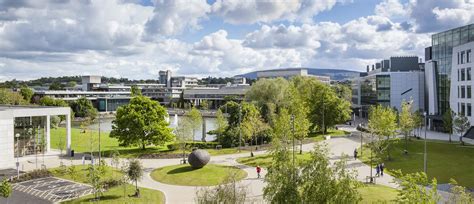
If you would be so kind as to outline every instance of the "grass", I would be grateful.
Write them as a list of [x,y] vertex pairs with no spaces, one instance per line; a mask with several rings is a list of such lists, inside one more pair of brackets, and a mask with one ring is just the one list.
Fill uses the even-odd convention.
[[[452,143],[440,141],[427,141],[427,173],[430,178],[436,178],[439,183],[449,183],[449,179],[452,178],[456,180],[460,185],[470,188],[474,188],[474,178],[472,171],[474,168],[474,146],[462,146],[458,143]],[[385,159],[384,163],[388,173],[398,169],[402,170],[403,173],[423,172],[423,162],[424,142],[421,140],[413,140],[408,142],[408,155],[404,155],[403,151],[405,148],[405,140],[395,141],[391,149],[392,160],[388,161]],[[364,148],[362,155],[362,159],[365,163],[369,163],[369,157],[370,153],[368,148]]]
[[[269,168],[267,167],[271,166],[272,160],[272,158],[270,154],[263,154],[265,155],[260,155],[252,157],[246,157],[238,158],[237,161],[238,162],[242,164],[244,164],[248,166],[254,166],[254,167],[258,165],[264,168]],[[297,153],[296,154],[296,158],[298,162],[306,161],[310,159],[310,153],[306,152],[305,152],[301,155]]]
[[326,139],[324,136],[338,137],[346,136],[347,135],[351,133],[346,131],[333,129],[328,129],[325,135],[324,133],[324,135],[321,133],[310,133],[308,136],[308,138],[312,140],[314,142],[318,142]]
[[151,173],[151,177],[155,180],[159,182],[175,185],[192,186],[210,186],[217,185],[222,183],[232,174],[236,174],[237,181],[247,177],[247,173],[244,171],[236,167],[219,165],[209,164],[199,169],[193,169],[189,164],[183,164],[179,165],[168,166],[156,169]]
[[[135,192],[135,186],[130,184],[124,184],[126,185],[118,186],[114,187],[107,190],[100,199],[100,203],[108,203],[112,204],[119,203],[165,203],[165,196],[161,191],[144,188],[139,187],[141,196],[139,198],[135,197],[129,197],[129,195],[133,195]],[[72,179],[71,174],[60,174],[59,168],[50,169],[54,176],[57,177],[82,183],[89,183],[87,177],[87,169],[88,165],[76,165],[77,174],[75,179]],[[107,166],[104,175],[101,180],[113,179],[112,178],[121,176],[122,174],[120,171],[111,167]],[[65,203],[96,203],[92,194],[87,196],[64,202]]]
[[[109,132],[101,132],[101,147],[102,155],[109,156],[112,151],[116,150],[120,153],[120,157],[125,158],[134,158],[149,154],[180,154],[183,152],[181,150],[177,150],[171,151],[167,148],[166,144],[162,146],[148,146],[144,151],[139,147],[120,147],[117,139],[109,137]],[[92,130],[86,133],[81,133],[81,130],[77,128],[71,128],[71,148],[76,152],[89,152],[91,148],[91,140],[94,152],[98,152],[99,132]],[[55,149],[59,149],[62,140],[63,151],[65,150],[66,144],[66,129],[63,127],[55,129],[51,129],[51,148]],[[220,150],[210,149],[205,149],[212,155],[216,155],[233,154],[238,153],[238,148],[224,148]]]
[[364,185],[364,186],[358,189],[362,197],[362,199],[361,203],[395,203],[395,200],[397,196],[397,191],[396,189],[385,186],[379,185]]

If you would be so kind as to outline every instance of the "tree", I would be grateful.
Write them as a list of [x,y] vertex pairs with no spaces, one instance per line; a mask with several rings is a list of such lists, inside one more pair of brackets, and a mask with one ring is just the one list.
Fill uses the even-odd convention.
[[[269,128],[267,124],[263,122],[263,119],[262,119],[259,111],[255,105],[247,103],[242,104],[242,121],[240,127],[241,127],[242,135],[245,139],[250,140],[251,146],[253,143],[254,140],[256,145],[258,144],[257,139],[257,135],[258,135],[263,132]],[[251,150],[251,156],[253,156],[253,150]]]
[[[423,172],[412,173],[403,175],[401,171],[395,171],[394,174],[395,177],[400,179],[398,193],[397,201],[400,203],[430,203],[434,204],[438,202],[440,198],[439,194],[437,192],[437,183],[436,179],[432,179],[431,182],[428,179],[427,175]],[[426,187],[429,186],[429,188]]]
[[311,104],[310,117],[312,123],[324,134],[326,133],[327,129],[333,127],[337,124],[343,123],[351,118],[351,114],[350,103],[343,99],[339,98],[331,88],[327,85],[321,85],[315,84],[315,86],[312,90],[309,100],[308,104]]
[[369,111],[369,116],[368,127],[370,132],[374,135],[378,137],[373,141],[370,142],[369,147],[370,145],[374,151],[380,156],[384,151],[387,151],[389,160],[391,159],[389,150],[391,141],[390,142],[391,137],[395,135],[397,127],[396,120],[397,117],[395,112],[392,108],[379,105],[375,106],[372,106]]
[[[69,107],[69,104],[63,100],[61,99],[54,99],[48,96],[43,96],[38,102],[39,105],[44,106],[48,106],[65,107]],[[55,125],[57,127],[60,123],[66,119],[66,116],[62,115],[61,116],[57,116],[59,117],[59,121],[53,121],[56,119],[52,119],[55,117],[52,117],[51,124],[54,128]],[[57,122],[57,124],[54,123]]]
[[75,81],[71,81],[67,82],[67,87],[69,87],[74,88],[77,84],[77,82]]
[[128,178],[133,182],[135,182],[136,190],[136,195],[139,196],[138,191],[139,193],[138,186],[138,180],[140,180],[143,176],[143,168],[139,160],[137,159],[131,159],[128,166],[127,173]]
[[142,95],[141,91],[137,85],[132,85],[131,88],[131,96],[133,97],[137,96],[141,96]]
[[[120,161],[120,153],[117,149],[113,149],[110,154],[111,160],[111,167],[112,165],[115,169],[119,169]],[[115,171],[113,171],[115,177]]]
[[56,82],[51,83],[49,87],[49,90],[62,90],[64,89],[64,85],[59,82],[55,81]]
[[[189,120],[193,133],[192,131],[193,139],[195,138],[195,134],[196,130],[200,128],[203,122],[203,120],[202,115],[200,111],[194,107],[190,109],[190,111],[186,113],[186,116]],[[201,139],[204,143],[206,141],[205,139],[206,135],[204,134],[203,134]]]
[[95,120],[98,114],[97,109],[93,107],[93,105],[91,101],[84,97],[82,97],[77,100],[73,102],[71,107],[74,112],[76,117],[82,117],[86,118],[87,117],[91,119],[91,120]]
[[265,103],[271,103],[275,104],[278,108],[284,106],[287,102],[287,90],[289,86],[289,81],[283,78],[278,78],[274,79],[261,79],[254,83],[251,87],[246,93],[246,99],[250,101],[255,101],[258,107],[262,107]]
[[247,196],[247,187],[238,185],[237,178],[235,174],[231,174],[221,183],[216,187],[207,188],[203,188],[199,189],[196,193],[196,203],[203,204],[214,204],[221,203],[244,204],[246,200]]
[[0,184],[0,196],[6,198],[10,197],[12,193],[12,187],[10,183],[7,179],[3,179],[3,180]]
[[412,109],[412,104],[411,100],[410,102],[403,101],[401,105],[401,111],[399,114],[399,126],[402,133],[404,134],[405,138],[405,153],[408,153],[408,136],[409,134],[413,129],[415,125],[414,122],[414,120],[411,109]]
[[301,183],[300,185],[303,203],[357,203],[362,199],[357,189],[360,187],[360,183],[357,179],[357,174],[355,170],[349,170],[347,167],[347,156],[342,159],[342,160],[335,162],[334,167],[330,162],[328,157],[329,153],[327,147],[320,144],[317,144],[311,152],[311,159],[304,163],[302,167]]
[[207,100],[202,100],[200,104],[200,108],[201,110],[205,110],[209,109],[209,101]]
[[466,116],[459,114],[455,117],[455,118],[453,122],[456,132],[460,134],[460,141],[462,145],[463,143],[462,138],[463,136],[470,127],[470,123],[468,118]]
[[467,190],[465,187],[458,185],[458,184],[454,179],[450,179],[450,182],[449,182],[451,186],[449,197],[449,203],[453,203],[455,204],[459,203],[466,204],[470,204],[474,203],[474,200],[472,196]]
[[0,89],[0,104],[5,105],[27,105],[29,102],[25,100],[21,94],[17,92],[12,92],[11,90],[5,89]]
[[33,90],[28,87],[29,86],[23,85],[25,86],[22,86],[20,90],[20,94],[22,95],[24,100],[28,102],[30,102],[34,94]]
[[352,90],[350,86],[350,85],[339,83],[336,84],[332,86],[331,87],[339,98],[341,98],[349,102],[349,104],[352,100]]
[[156,145],[162,145],[166,142],[171,142],[174,138],[168,123],[165,119],[168,115],[165,108],[164,108],[157,102],[143,96],[137,96],[132,98],[129,104],[121,106],[117,109],[116,117],[112,122],[112,130],[110,134],[110,137],[118,139],[119,143],[123,146],[138,145],[145,149],[147,145],[153,144]]
[[302,147],[304,138],[308,135],[311,124],[308,118],[309,110],[309,106],[305,102],[300,94],[297,90],[295,86],[292,84],[289,89],[289,109],[290,113],[293,117],[294,131],[293,133],[295,138],[299,140],[300,146],[300,154],[302,154]]
[[452,141],[451,137],[452,139],[453,127],[453,118],[455,117],[455,113],[451,109],[447,111],[443,114],[443,125],[444,131],[448,133],[449,135],[449,142],[453,142]]
[[103,190],[103,186],[101,182],[100,183],[101,177],[101,175],[97,168],[96,169],[95,165],[90,164],[88,167],[88,172],[87,176],[88,180],[92,187],[95,199],[98,199],[101,195],[102,197]]
[[423,112],[422,114],[421,110],[418,110],[413,114],[414,118],[415,128],[419,129],[418,130],[418,136],[422,135],[421,134],[421,129],[424,125],[425,121],[424,122]]
[[226,119],[224,115],[221,110],[222,109],[218,109],[216,113],[216,130],[214,130],[215,134],[216,132],[217,140],[222,137],[226,130],[228,126],[227,120]]
[[186,143],[193,140],[192,135],[193,130],[191,122],[189,117],[183,117],[174,131],[177,141],[179,144],[180,149],[183,151],[183,162],[187,161],[186,160]]
[[275,126],[273,130],[274,134],[270,151],[272,162],[271,166],[269,168],[264,180],[267,185],[263,188],[263,195],[265,199],[271,203],[301,203],[301,198],[298,189],[298,179],[297,175],[298,169],[291,161],[289,141],[290,141],[291,128],[290,124],[291,120],[287,109],[282,109],[278,115],[275,122]]

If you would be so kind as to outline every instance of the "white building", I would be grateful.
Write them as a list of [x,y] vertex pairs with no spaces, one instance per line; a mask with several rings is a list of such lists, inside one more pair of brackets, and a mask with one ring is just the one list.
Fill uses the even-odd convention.
[[[66,135],[64,135],[64,139],[68,155],[71,150],[71,111],[69,107],[51,107],[29,106],[8,106],[0,105],[0,169],[16,168],[16,158],[28,157],[40,153],[47,153],[51,151],[50,138],[50,117],[56,115],[66,115]],[[44,143],[37,141],[45,141]]]
[[473,93],[474,81],[472,74],[474,66],[473,60],[474,61],[472,52],[474,51],[474,42],[470,42],[453,48],[452,62],[451,75],[450,98],[450,107],[455,113],[467,116],[471,124],[473,124],[474,120],[472,111],[472,107],[474,103]]

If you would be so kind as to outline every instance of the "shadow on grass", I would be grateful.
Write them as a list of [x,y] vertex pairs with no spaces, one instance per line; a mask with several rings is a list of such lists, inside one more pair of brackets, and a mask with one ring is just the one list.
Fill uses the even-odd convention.
[[195,169],[190,166],[184,166],[182,167],[178,167],[180,168],[173,169],[167,172],[167,174],[173,174],[186,173],[192,171],[197,170],[199,169]]
[[97,202],[109,200],[113,200],[121,198],[121,196],[113,195],[104,195],[106,196],[102,196],[98,199],[94,198],[90,198],[85,201],[87,202]]

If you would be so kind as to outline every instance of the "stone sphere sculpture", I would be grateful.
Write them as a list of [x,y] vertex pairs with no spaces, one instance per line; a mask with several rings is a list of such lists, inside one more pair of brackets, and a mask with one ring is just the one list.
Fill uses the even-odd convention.
[[199,149],[195,149],[197,150],[193,150],[191,154],[189,154],[188,159],[189,164],[193,167],[192,168],[196,169],[204,167],[210,160],[210,155],[207,151]]

